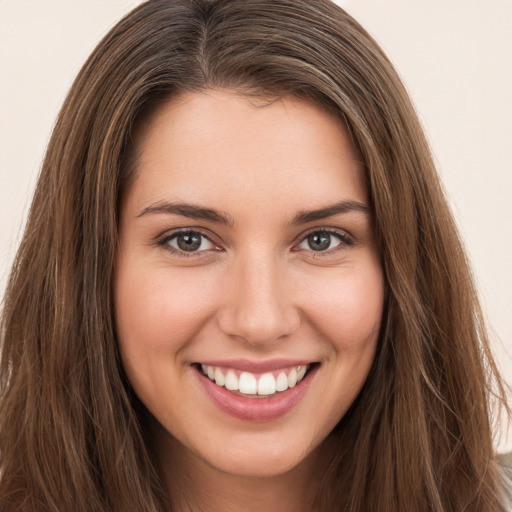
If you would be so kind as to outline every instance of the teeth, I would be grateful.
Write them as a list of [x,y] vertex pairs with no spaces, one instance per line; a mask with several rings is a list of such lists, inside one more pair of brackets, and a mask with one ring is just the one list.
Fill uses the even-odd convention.
[[250,372],[242,372],[238,375],[233,369],[223,369],[216,367],[202,364],[201,367],[202,372],[211,380],[221,387],[223,386],[230,391],[239,391],[244,394],[251,395],[270,396],[277,392],[281,392],[293,387],[303,379],[310,365],[302,365],[279,371],[279,373],[266,372],[258,377]]
[[288,376],[288,384],[289,388],[293,388],[296,385],[297,381],[297,371],[294,367],[290,372]]
[[257,394],[257,380],[253,374],[247,372],[243,372],[239,378],[239,392],[246,394]]
[[226,376],[225,383],[225,384],[226,389],[233,391],[238,391],[239,387],[239,382],[238,378],[233,371],[229,370]]
[[272,373],[266,373],[259,377],[257,388],[258,395],[271,395],[275,393],[277,385],[276,386],[276,381]]
[[225,378],[224,375],[220,369],[221,368],[215,368],[214,373],[214,379],[216,384],[220,386],[224,386],[225,382]]
[[283,372],[280,372],[276,381],[276,390],[279,391],[284,391],[289,388],[288,387],[288,379],[287,375]]

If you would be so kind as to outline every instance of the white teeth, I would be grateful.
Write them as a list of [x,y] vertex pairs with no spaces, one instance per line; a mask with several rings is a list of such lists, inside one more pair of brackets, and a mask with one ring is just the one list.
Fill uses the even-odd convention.
[[239,388],[239,381],[237,377],[234,372],[230,370],[227,374],[225,380],[225,385],[226,389],[233,391],[237,391]]
[[214,377],[216,384],[220,386],[224,386],[225,382],[225,378],[224,375],[220,369],[221,368],[215,368],[214,375]]
[[257,394],[257,381],[254,375],[250,373],[246,372],[242,372],[239,378],[239,391],[244,394]]
[[278,373],[276,378],[272,372],[268,372],[263,374],[258,377],[250,372],[242,372],[238,377],[236,372],[232,369],[224,370],[218,367],[202,364],[201,369],[205,375],[219,386],[224,386],[227,390],[234,391],[239,391],[244,394],[251,395],[270,396],[277,392],[281,392],[293,387],[303,379],[310,365],[300,365],[287,370],[283,370]]
[[288,379],[287,375],[283,372],[280,372],[276,381],[276,390],[279,391],[284,391],[289,388],[288,387]]
[[297,370],[294,368],[293,367],[288,376],[288,386],[289,388],[293,388],[296,385],[297,381]]
[[258,381],[257,388],[258,395],[273,395],[276,391],[276,381],[272,373],[266,373],[261,375]]

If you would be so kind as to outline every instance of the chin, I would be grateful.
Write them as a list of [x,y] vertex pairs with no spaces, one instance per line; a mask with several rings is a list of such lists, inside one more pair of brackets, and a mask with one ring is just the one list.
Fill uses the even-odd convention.
[[233,439],[228,448],[225,447],[196,453],[200,458],[210,466],[224,473],[236,476],[250,478],[270,478],[279,476],[300,468],[304,464],[314,458],[319,450],[318,447],[305,446],[301,443],[290,443],[290,437],[283,439],[269,433],[264,440],[261,435],[249,442],[243,439]]

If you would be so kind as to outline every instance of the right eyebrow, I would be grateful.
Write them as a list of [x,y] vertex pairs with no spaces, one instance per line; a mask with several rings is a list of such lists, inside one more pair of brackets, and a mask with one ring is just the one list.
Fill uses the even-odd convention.
[[202,207],[197,205],[186,203],[175,203],[162,201],[150,205],[142,210],[137,216],[139,218],[147,215],[156,214],[175,214],[194,219],[201,220],[205,220],[226,225],[233,226],[234,222],[227,213],[209,208]]

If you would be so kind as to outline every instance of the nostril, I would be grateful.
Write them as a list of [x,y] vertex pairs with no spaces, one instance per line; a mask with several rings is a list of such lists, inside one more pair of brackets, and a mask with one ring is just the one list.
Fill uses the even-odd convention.
[[273,343],[296,332],[300,325],[300,317],[298,312],[291,310],[283,311],[281,307],[273,310],[266,308],[253,308],[242,312],[240,307],[235,306],[229,311],[224,311],[219,317],[218,323],[221,331],[230,336],[240,338],[246,343],[252,345],[257,345]]

